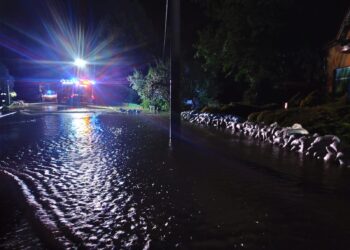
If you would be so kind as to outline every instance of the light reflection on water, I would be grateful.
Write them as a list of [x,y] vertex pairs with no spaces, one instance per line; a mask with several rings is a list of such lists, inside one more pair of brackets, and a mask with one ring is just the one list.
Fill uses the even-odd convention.
[[[155,249],[188,248],[219,249],[252,247],[271,248],[283,246],[284,242],[298,240],[301,246],[331,246],[325,239],[314,245],[313,239],[328,233],[330,238],[338,239],[336,234],[347,236],[341,229],[347,225],[349,219],[330,221],[324,218],[336,211],[338,216],[345,215],[350,207],[349,203],[327,191],[323,194],[323,186],[349,193],[346,184],[350,179],[348,172],[334,167],[326,168],[314,162],[272,146],[238,136],[228,138],[226,134],[213,133],[195,128],[187,128],[184,133],[187,143],[180,148],[179,155],[168,151],[168,134],[165,129],[166,122],[147,117],[85,114],[39,115],[34,123],[0,124],[0,134],[13,134],[9,137],[1,136],[0,143],[8,147],[0,153],[0,168],[18,177],[28,189],[32,198],[43,210],[40,219],[51,223],[61,241],[66,247]],[[306,238],[300,233],[302,228],[307,231]],[[322,187],[313,191],[314,185]],[[338,208],[339,202],[344,207]]]
[[[127,141],[137,139],[133,133],[123,135],[126,124],[101,124],[98,116],[89,114],[76,114],[52,115],[43,116],[37,124],[44,128],[31,143],[21,148],[11,156],[11,161],[2,161],[1,166],[11,173],[20,173],[26,184],[31,187],[36,200],[42,204],[47,214],[45,220],[49,220],[59,228],[63,228],[62,236],[66,242],[67,246],[74,245],[89,247],[95,247],[110,248],[114,246],[143,248],[150,245],[152,231],[160,232],[163,226],[153,220],[162,220],[161,216],[157,219],[153,201],[147,205],[142,204],[148,200],[144,193],[148,188],[146,183],[138,183],[136,171],[133,161],[129,165],[130,153],[143,148],[143,144],[135,145]],[[156,194],[160,194],[164,191],[160,189]],[[166,219],[162,224],[168,223]]]
[[81,114],[77,113],[79,114],[72,114],[72,130],[75,131],[77,136],[83,136],[81,137],[90,136],[91,134],[91,128],[92,126],[90,121],[91,119],[91,117],[87,115]]

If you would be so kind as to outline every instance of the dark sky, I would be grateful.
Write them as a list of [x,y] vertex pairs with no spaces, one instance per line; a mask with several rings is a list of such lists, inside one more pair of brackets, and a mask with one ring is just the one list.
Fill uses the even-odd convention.
[[[59,66],[55,67],[51,65],[40,65],[40,63],[33,63],[34,60],[73,60],[67,55],[59,55],[53,50],[48,49],[47,45],[40,44],[37,40],[42,40],[52,46],[56,46],[58,38],[49,33],[46,28],[52,24],[53,17],[49,10],[54,8],[58,15],[62,15],[64,20],[73,23],[79,23],[89,30],[90,35],[95,36],[101,28],[101,22],[110,16],[114,16],[116,27],[121,21],[124,26],[130,26],[130,30],[141,30],[147,35],[146,39],[138,44],[129,37],[123,38],[129,30],[121,30],[119,35],[129,43],[129,47],[137,45],[135,49],[126,49],[117,56],[123,58],[125,68],[145,65],[155,57],[161,57],[163,40],[165,5],[166,0],[57,0],[0,0],[0,62],[6,64],[18,82],[54,78],[61,73]],[[192,57],[194,40],[196,39],[198,28],[202,27],[204,16],[198,5],[188,1],[183,1],[183,50],[186,57]],[[104,27],[104,35],[112,32],[108,27]],[[121,74],[117,78],[125,80],[125,75]],[[95,41],[97,47],[100,41]],[[115,46],[121,45],[116,41]],[[61,34],[62,38],[66,34]],[[126,47],[125,42],[122,46]]]
[[[56,77],[61,73],[59,66],[33,64],[33,59],[42,61],[49,60],[71,60],[70,56],[57,53],[52,48],[57,45],[56,37],[49,34],[45,28],[51,25],[52,18],[48,6],[57,10],[58,16],[63,15],[68,22],[80,23],[89,29],[90,35],[97,36],[97,31],[102,26],[101,21],[108,16],[116,16],[117,24],[124,20],[131,29],[137,28],[145,31],[148,36],[145,42],[133,49],[123,43],[122,48],[128,47],[115,57],[120,57],[119,62],[125,62],[124,66],[119,63],[118,67],[133,67],[147,64],[154,56],[161,56],[164,24],[165,0],[47,0],[0,0],[0,61],[6,64],[17,80],[22,79],[23,81],[32,79]],[[323,1],[306,0],[299,3],[309,9],[310,20],[315,19],[310,25],[310,29],[315,29],[320,35],[320,41],[325,43],[335,37],[348,4],[346,0],[331,1],[327,0]],[[193,54],[193,44],[196,40],[198,29],[205,27],[206,19],[202,9],[198,5],[189,0],[182,0],[182,46],[185,57],[191,58]],[[296,13],[294,21],[303,25],[303,18]],[[124,73],[116,74],[116,78],[126,78]],[[111,32],[108,27],[104,27],[104,35]],[[132,10],[137,4],[141,10]],[[120,36],[124,36],[125,30],[120,30]],[[44,45],[37,40],[45,41],[49,44]],[[94,46],[98,46],[100,42],[96,39]],[[133,13],[129,15],[125,14],[131,9]],[[323,15],[321,21],[319,12]],[[61,38],[65,36],[61,33]],[[119,42],[115,46],[120,46]],[[151,49],[151,53],[146,53]],[[107,54],[113,52],[103,52]],[[141,20],[141,24],[137,22]]]

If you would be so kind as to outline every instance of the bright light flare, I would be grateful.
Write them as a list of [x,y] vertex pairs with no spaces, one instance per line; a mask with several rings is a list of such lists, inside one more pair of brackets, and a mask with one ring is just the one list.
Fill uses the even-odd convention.
[[84,60],[80,58],[76,58],[78,59],[75,59],[74,64],[75,65],[80,68],[85,68],[87,64],[87,61]]
[[95,85],[97,83],[93,80],[85,79],[81,79],[73,78],[71,79],[64,79],[60,80],[61,84],[66,85],[74,85],[72,84],[83,86]]
[[[12,39],[12,33],[6,34],[1,33],[0,46],[9,49],[21,56],[23,61],[34,68],[36,73],[39,66],[45,68],[33,78],[21,78],[22,81],[38,83],[44,81],[56,82],[60,80],[54,77],[58,75],[73,76],[81,76],[95,79],[97,84],[103,83],[116,84],[127,84],[126,77],[139,61],[137,62],[133,59],[138,53],[138,49],[146,45],[146,41],[139,44],[135,44],[124,46],[118,44],[124,44],[119,39],[118,32],[114,31],[110,32],[109,25],[87,25],[85,21],[83,24],[76,14],[75,5],[70,1],[62,1],[66,3],[64,5],[59,1],[43,1],[48,4],[42,6],[41,12],[46,14],[38,17],[39,24],[44,28],[35,32],[31,32],[22,27],[18,27],[7,23],[1,23],[1,25],[5,24],[8,29],[24,36],[32,41],[34,46],[25,46],[25,43],[18,42],[17,39]],[[60,82],[65,85],[80,84],[69,80],[64,80]],[[89,83],[94,86],[94,80]],[[130,52],[132,57],[128,58]]]

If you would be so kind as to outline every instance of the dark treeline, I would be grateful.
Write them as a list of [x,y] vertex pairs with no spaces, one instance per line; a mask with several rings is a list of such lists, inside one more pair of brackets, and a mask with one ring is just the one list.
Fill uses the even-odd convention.
[[[211,103],[243,102],[251,104],[279,103],[287,100],[296,94],[305,94],[316,89],[323,89],[325,85],[325,56],[327,44],[335,38],[343,18],[349,6],[347,1],[328,1],[268,0],[218,0],[182,2],[182,38],[183,58],[182,93],[183,99],[191,99],[201,106]],[[138,74],[141,80],[147,85],[146,75],[155,71],[148,72],[146,68],[143,76]]]
[[224,0],[212,1],[208,0],[200,2],[205,8],[210,20],[206,28],[200,31],[199,40],[195,42],[196,52],[195,57],[200,60],[204,70],[212,76],[213,82],[218,88],[218,100],[224,102],[243,100],[250,103],[261,103],[282,101],[278,99],[290,97],[297,90],[302,91],[324,86],[325,49],[328,42],[335,38],[343,18],[349,6],[347,1],[322,1],[274,0],[261,1],[251,0]]

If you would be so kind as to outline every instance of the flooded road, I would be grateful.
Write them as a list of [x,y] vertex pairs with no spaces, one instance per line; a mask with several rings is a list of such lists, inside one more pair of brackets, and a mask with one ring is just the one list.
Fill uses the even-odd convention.
[[[39,248],[52,247],[92,249],[302,249],[348,249],[350,236],[350,173],[348,169],[322,165],[320,161],[311,160],[270,145],[223,132],[195,127],[185,123],[183,130],[183,141],[172,149],[168,147],[167,119],[161,116],[87,113],[77,113],[34,115],[21,115],[0,120],[0,177],[12,181],[19,191],[13,195],[17,200],[23,194],[23,208],[13,218],[22,218],[23,222],[13,223],[8,222],[0,225],[0,247],[11,249],[14,243],[7,231],[16,230],[8,227],[13,224],[23,232],[16,248]],[[2,206],[2,215],[10,207],[16,210],[16,203]]]

